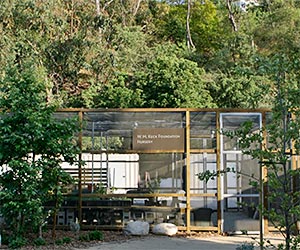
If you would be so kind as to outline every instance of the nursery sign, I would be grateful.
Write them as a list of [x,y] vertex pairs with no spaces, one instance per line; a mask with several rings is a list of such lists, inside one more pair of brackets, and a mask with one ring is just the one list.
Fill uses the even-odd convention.
[[137,128],[133,130],[133,150],[150,151],[155,151],[159,150],[163,151],[167,151],[184,152],[184,128]]

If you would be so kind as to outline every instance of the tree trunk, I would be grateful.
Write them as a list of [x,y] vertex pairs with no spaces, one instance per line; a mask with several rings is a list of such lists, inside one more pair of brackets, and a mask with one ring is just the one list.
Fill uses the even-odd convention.
[[100,16],[100,1],[99,0],[95,0],[96,8],[96,12],[97,16]]
[[190,29],[190,25],[189,25],[190,20],[190,16],[192,0],[188,0],[187,9],[186,26],[187,42],[187,46],[189,50],[193,49],[194,51],[195,47],[195,46],[192,40]]
[[52,238],[55,239],[56,239],[56,231],[57,219],[58,209],[59,205],[58,207],[58,202],[57,195],[55,195],[55,204],[53,216],[53,220],[52,233]]
[[135,3],[135,7],[133,11],[133,15],[134,17],[137,13],[140,6],[140,4],[142,0],[137,0],[136,5]]
[[238,30],[237,25],[235,21],[234,15],[232,11],[231,4],[231,0],[226,0],[228,12],[229,12],[229,19],[231,24],[234,31],[237,32]]

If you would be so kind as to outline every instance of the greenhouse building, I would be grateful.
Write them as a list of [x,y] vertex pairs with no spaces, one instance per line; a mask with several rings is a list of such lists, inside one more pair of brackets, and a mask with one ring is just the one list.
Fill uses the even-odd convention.
[[[58,119],[77,117],[82,121],[82,129],[78,136],[81,153],[77,158],[84,163],[78,167],[64,163],[62,167],[78,181],[66,191],[65,198],[57,219],[58,226],[65,226],[78,217],[83,228],[122,229],[129,221],[136,220],[148,221],[151,225],[162,222],[168,222],[176,224],[179,230],[188,231],[214,231],[220,233],[255,232],[272,230],[267,219],[261,216],[258,208],[263,200],[263,194],[251,185],[251,180],[256,180],[261,183],[265,173],[264,166],[249,156],[242,153],[237,139],[226,136],[222,131],[235,131],[246,121],[251,121],[253,133],[258,132],[270,120],[270,110],[264,109],[251,110],[202,109],[69,109],[59,110],[55,114]],[[212,173],[208,179],[199,178],[202,173]]]

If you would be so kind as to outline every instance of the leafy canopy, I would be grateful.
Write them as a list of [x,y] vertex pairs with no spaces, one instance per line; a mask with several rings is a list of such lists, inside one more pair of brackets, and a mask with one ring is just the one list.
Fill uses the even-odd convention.
[[72,178],[61,169],[61,162],[77,163],[78,148],[72,139],[79,125],[73,120],[58,121],[53,115],[56,106],[48,102],[47,83],[44,69],[25,60],[21,65],[9,65],[5,75],[0,82],[1,95],[0,100],[1,109],[0,130],[0,166],[1,170],[0,181],[1,189],[0,193],[1,211],[9,227],[13,230],[15,237],[22,237],[27,230],[42,226],[46,216],[44,206],[46,201],[51,200],[61,201],[64,187],[73,182]]

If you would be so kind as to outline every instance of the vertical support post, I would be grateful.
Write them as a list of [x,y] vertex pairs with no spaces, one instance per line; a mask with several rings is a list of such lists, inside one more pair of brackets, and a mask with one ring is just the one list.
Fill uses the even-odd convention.
[[191,229],[190,230],[191,223],[190,219],[191,219],[190,213],[191,213],[190,191],[190,111],[186,111],[186,128],[185,135],[186,133],[185,143],[186,163],[186,214],[187,232],[189,233]]
[[[297,163],[297,159],[295,147],[295,139],[292,139],[290,148],[291,164],[291,170],[296,171],[299,167]],[[292,186],[292,192],[294,193],[299,191],[299,175],[298,173],[295,175],[293,175]],[[297,234],[298,236],[300,232],[299,221],[298,223],[298,218],[296,218],[296,226]],[[297,118],[292,109],[291,112],[291,119],[294,123],[295,122]],[[297,202],[295,199],[294,204]]]
[[[217,172],[220,173],[221,169],[221,153],[220,134],[220,112],[216,112],[216,155]],[[218,234],[221,234],[222,232],[222,226],[221,207],[221,201],[222,197],[221,190],[221,177],[219,174],[217,177],[217,208],[218,228]]]
[[91,193],[95,192],[94,191],[94,158],[95,142],[95,124],[93,120],[92,125],[92,174]]
[[78,115],[79,117],[79,121],[80,131],[78,137],[78,141],[80,152],[79,157],[78,182],[78,211],[79,223],[83,222],[82,221],[82,132],[83,116],[83,112],[81,111],[80,110]]
[[[260,201],[262,208],[263,211],[268,210],[267,191],[268,193],[267,180],[267,167],[263,164],[261,167],[260,189]],[[269,232],[268,227],[268,220],[263,214],[265,213],[260,212],[259,218],[260,220],[260,237],[261,245],[263,242],[264,234],[266,234]],[[267,144],[267,132],[265,128],[266,128],[266,112],[262,112],[262,119],[263,137],[263,141],[262,149],[263,151]]]

